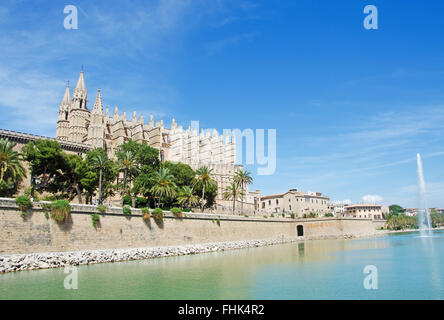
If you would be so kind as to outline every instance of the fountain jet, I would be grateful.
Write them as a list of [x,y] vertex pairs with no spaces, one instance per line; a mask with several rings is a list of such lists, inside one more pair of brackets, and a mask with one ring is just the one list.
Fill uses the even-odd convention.
[[427,206],[426,193],[426,187],[423,173],[423,169],[421,157],[419,153],[417,155],[417,168],[418,176],[419,196],[418,219],[418,223],[420,231],[421,236],[425,236],[430,235],[431,229],[432,229],[431,222],[430,214]]

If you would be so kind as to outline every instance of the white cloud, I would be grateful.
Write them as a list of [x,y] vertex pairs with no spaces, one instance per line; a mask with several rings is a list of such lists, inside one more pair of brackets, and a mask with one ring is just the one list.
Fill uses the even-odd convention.
[[381,201],[382,201],[383,198],[381,196],[377,195],[366,195],[362,197],[362,199],[364,202],[371,203],[377,203]]

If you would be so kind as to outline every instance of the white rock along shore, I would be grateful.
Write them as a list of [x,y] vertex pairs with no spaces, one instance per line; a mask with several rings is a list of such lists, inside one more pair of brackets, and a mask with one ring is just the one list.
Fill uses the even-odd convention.
[[110,262],[114,262],[146,259],[173,256],[177,256],[221,251],[237,249],[259,247],[300,241],[303,239],[289,238],[279,238],[275,239],[255,240],[248,240],[229,242],[212,243],[175,246],[135,248],[111,249],[93,250],[67,252],[54,252],[0,255],[0,273],[28,270],[53,268],[62,267],[73,265],[83,265]]
[[229,250],[259,247],[312,240],[339,239],[353,239],[380,236],[394,232],[385,230],[377,234],[359,235],[345,234],[341,236],[320,236],[312,238],[302,237],[281,237],[272,239],[250,240],[197,244],[173,246],[134,248],[110,249],[91,250],[62,252],[54,252],[0,255],[0,273],[29,270],[55,268],[73,265],[77,266],[90,264],[148,259],[173,256],[178,256],[205,253]]

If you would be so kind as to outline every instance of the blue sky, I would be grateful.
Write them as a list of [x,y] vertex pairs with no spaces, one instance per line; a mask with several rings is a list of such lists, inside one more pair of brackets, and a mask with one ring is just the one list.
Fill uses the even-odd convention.
[[[146,120],[151,112],[168,126],[173,115],[180,124],[188,126],[191,120],[198,120],[203,128],[277,129],[277,165],[275,175],[255,177],[253,189],[258,188],[265,194],[285,191],[291,188],[323,192],[335,200],[363,201],[363,197],[370,195],[384,204],[398,203],[410,207],[417,206],[416,152],[422,153],[430,207],[444,207],[444,40],[443,2],[439,1],[351,1],[316,1],[312,0],[250,1],[236,0],[126,1],[124,6],[121,1],[5,1],[0,6],[0,128],[51,136],[55,135],[57,111],[67,80],[74,85],[83,64],[91,107],[98,87],[111,112],[116,104],[130,116],[134,109],[144,113]],[[376,5],[379,13],[379,30],[363,29],[364,7],[369,4]],[[63,8],[69,4],[79,7],[79,30],[65,30]],[[254,174],[257,168],[248,166]]]

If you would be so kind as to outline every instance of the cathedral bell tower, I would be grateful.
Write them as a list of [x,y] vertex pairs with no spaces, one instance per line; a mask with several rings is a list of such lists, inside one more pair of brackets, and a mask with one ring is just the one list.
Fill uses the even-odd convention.
[[71,108],[71,104],[70,95],[69,85],[67,85],[64,95],[59,107],[57,126],[56,133],[56,139],[60,141],[68,141],[69,131],[69,112]]
[[72,142],[81,143],[85,142],[87,138],[90,114],[90,112],[87,107],[87,92],[84,80],[84,76],[83,71],[81,71],[77,84],[73,92],[73,96],[71,104],[71,109],[69,113],[69,136],[68,140]]
[[103,111],[103,107],[100,88],[97,94],[97,95],[91,115],[90,123],[88,129],[88,136],[87,143],[95,148],[105,148],[105,127]]

